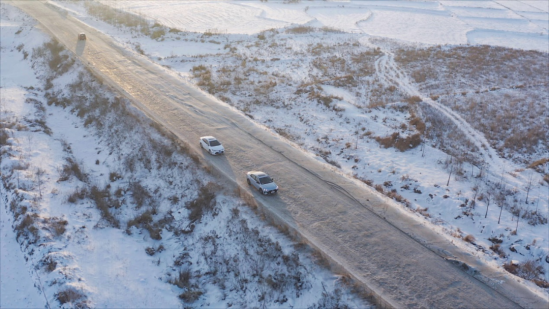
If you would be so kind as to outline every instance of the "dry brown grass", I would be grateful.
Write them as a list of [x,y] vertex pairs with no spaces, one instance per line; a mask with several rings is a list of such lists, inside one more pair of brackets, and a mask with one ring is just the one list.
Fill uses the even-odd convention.
[[545,171],[543,166],[549,163],[549,158],[543,158],[541,159],[533,162],[527,167],[533,169],[540,173],[542,173]]
[[411,118],[409,122],[409,124],[415,127],[417,131],[418,131],[422,134],[424,134],[426,127],[425,123],[423,122],[421,118],[417,117],[416,115],[412,113]]
[[463,239],[467,242],[472,243],[476,241],[476,240],[474,236],[470,234],[466,235]]
[[[549,144],[543,141],[549,140],[549,112],[545,103],[549,99],[547,92],[542,90],[547,87],[546,70],[547,59],[545,54],[532,51],[524,51],[498,47],[475,46],[446,48],[439,47],[419,48],[402,48],[396,52],[395,61],[415,81],[422,92],[430,95],[432,99],[451,108],[457,112],[475,128],[484,134],[492,146],[501,156],[525,164],[538,159],[549,151]],[[474,150],[456,135],[452,140],[449,136],[453,130],[446,133],[436,133],[430,136],[441,150],[450,151],[449,140],[457,141],[461,152]],[[434,125],[428,118],[423,120],[431,123],[431,133],[436,130],[443,131],[442,123]]]
[[544,271],[543,266],[538,262],[534,260],[529,260],[521,264],[516,265],[509,262],[505,263],[503,266],[505,270],[524,279],[529,280],[533,282],[537,285],[543,288],[549,288],[549,282],[542,278]]
[[293,34],[304,34],[316,31],[315,28],[308,26],[304,26],[300,25],[300,26],[293,27],[286,30],[286,33]]
[[[519,50],[500,47],[480,46],[462,46],[450,48],[439,46],[425,48],[400,48],[395,54],[395,61],[409,72],[410,76],[425,90],[441,95],[448,89],[458,93],[465,91],[516,87],[517,85],[546,83],[545,74],[546,55],[540,52]],[[472,84],[476,89],[471,89]]]
[[401,138],[399,132],[395,132],[389,136],[383,137],[375,137],[376,141],[385,148],[394,147],[400,151],[403,152],[407,150],[412,149],[420,145],[422,141],[420,132],[403,138]]
[[56,299],[58,300],[60,304],[71,304],[73,308],[74,307],[79,307],[77,306],[79,302],[86,298],[85,294],[80,291],[79,291],[74,288],[70,287],[61,291],[55,295]]
[[505,258],[506,256],[505,252],[501,249],[500,244],[496,244],[498,243],[491,245],[490,248],[494,253],[495,253],[502,258]]

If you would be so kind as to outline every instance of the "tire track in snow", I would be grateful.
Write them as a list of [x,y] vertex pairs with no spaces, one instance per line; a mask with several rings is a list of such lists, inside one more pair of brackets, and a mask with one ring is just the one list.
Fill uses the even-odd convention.
[[510,164],[507,162],[503,162],[495,150],[491,146],[483,134],[475,129],[460,115],[448,107],[441,104],[421,94],[419,90],[413,86],[408,77],[397,65],[394,60],[394,54],[388,50],[380,49],[385,54],[376,61],[375,66],[378,75],[381,81],[388,86],[393,85],[397,86],[410,96],[418,96],[421,100],[441,113],[456,125],[474,145],[478,147],[479,152],[488,168],[488,170],[495,174],[504,166]]

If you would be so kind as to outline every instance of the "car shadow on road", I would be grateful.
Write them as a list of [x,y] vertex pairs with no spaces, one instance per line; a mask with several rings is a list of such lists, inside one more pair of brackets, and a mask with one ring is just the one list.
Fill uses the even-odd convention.
[[75,52],[77,56],[82,56],[83,53],[86,46],[86,41],[84,40],[78,40],[76,45]]

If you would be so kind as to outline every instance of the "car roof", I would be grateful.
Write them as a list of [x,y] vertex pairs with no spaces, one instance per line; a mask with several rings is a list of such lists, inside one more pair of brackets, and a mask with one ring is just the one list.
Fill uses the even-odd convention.
[[269,175],[261,171],[251,171],[248,173],[253,174],[259,177],[264,177]]
[[204,136],[199,139],[206,139],[210,141],[212,140],[216,140],[216,138],[212,136]]

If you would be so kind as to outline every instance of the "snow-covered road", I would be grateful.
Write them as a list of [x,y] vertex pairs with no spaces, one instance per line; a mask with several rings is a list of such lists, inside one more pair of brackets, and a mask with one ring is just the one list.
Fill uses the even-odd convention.
[[[391,202],[290,145],[257,125],[230,107],[187,85],[164,69],[118,47],[106,36],[37,2],[15,2],[33,17],[109,84],[128,97],[142,110],[199,152],[198,136],[213,134],[226,144],[227,154],[222,157],[203,156],[203,160],[217,171],[224,181],[235,182],[245,188],[244,172],[253,169],[261,169],[275,176],[281,188],[279,196],[272,197],[253,196],[274,217],[282,221],[372,290],[381,303],[397,307],[517,307],[517,303],[524,307],[543,307],[546,303],[515,282],[509,275],[500,270],[492,269],[456,248],[445,239],[406,214],[401,213]],[[501,284],[490,287],[441,257],[456,258],[473,266],[485,276],[499,280]],[[88,33],[88,42],[76,42],[78,32]],[[378,214],[385,210],[386,221]]]

